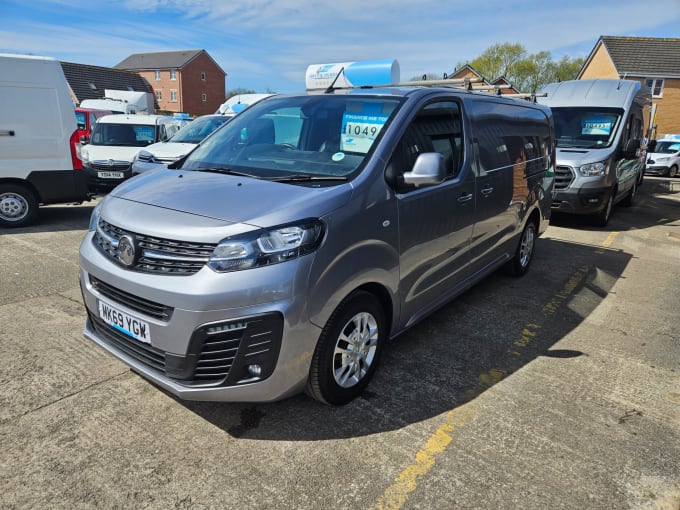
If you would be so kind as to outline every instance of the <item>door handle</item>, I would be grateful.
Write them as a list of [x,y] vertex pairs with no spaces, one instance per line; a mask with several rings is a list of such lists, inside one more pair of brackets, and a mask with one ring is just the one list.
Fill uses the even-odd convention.
[[471,193],[464,193],[460,195],[457,200],[459,203],[463,203],[469,201],[473,198],[473,194]]
[[487,185],[480,190],[482,194],[482,195],[487,196],[491,194],[494,190],[495,189],[491,186]]
[[0,136],[15,136],[15,131],[13,130],[0,130]]

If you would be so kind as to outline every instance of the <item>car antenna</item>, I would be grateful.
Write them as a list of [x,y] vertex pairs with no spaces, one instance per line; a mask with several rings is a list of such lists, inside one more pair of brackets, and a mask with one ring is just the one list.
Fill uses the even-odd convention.
[[330,93],[334,91],[334,88],[335,84],[341,75],[342,74],[344,74],[344,65],[337,74],[332,83],[326,88],[325,93]]

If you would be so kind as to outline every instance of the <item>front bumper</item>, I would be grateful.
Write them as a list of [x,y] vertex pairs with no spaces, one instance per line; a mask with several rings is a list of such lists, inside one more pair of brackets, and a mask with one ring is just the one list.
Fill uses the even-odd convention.
[[611,193],[610,188],[580,188],[554,191],[551,208],[553,212],[567,213],[572,214],[585,214],[583,215],[595,214],[603,210]]
[[[257,269],[219,275],[206,268],[191,276],[151,275],[136,273],[120,268],[93,246],[90,232],[81,245],[80,283],[88,316],[83,334],[118,358],[139,374],[178,397],[189,400],[245,402],[264,402],[278,400],[302,391],[307,379],[312,354],[321,330],[303,318],[306,308],[303,297],[293,293],[293,289],[307,287],[301,284],[310,263],[305,257],[290,262],[297,267],[285,263],[263,268],[264,275],[244,275]],[[150,343],[139,341],[105,322],[100,316],[99,301],[111,305],[128,316],[138,319],[148,326]],[[259,292],[253,280],[267,280],[271,275],[274,289],[267,293]],[[281,285],[281,273],[292,279],[287,287]],[[214,306],[224,302],[224,307]]]
[[653,174],[666,175],[670,172],[670,166],[666,165],[653,165],[647,164],[646,168],[645,173],[649,174]]
[[[93,162],[82,165],[87,174],[87,184],[89,192],[98,193],[107,193],[132,176],[131,164],[127,162],[115,162],[111,165],[105,162]],[[116,177],[111,177],[116,174],[121,175]]]

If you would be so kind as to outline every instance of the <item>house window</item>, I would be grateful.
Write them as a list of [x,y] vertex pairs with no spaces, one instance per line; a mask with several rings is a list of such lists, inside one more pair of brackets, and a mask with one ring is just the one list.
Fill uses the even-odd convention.
[[206,74],[207,73],[203,72],[201,74],[201,79],[202,81],[206,81]]
[[155,79],[156,81],[160,81],[161,79],[161,71],[159,70],[155,70]]
[[662,79],[647,79],[646,84],[652,91],[652,97],[663,97],[663,92],[664,80]]
[[202,93],[201,97],[202,101],[203,102],[207,102],[207,95],[206,93]]
[[170,101],[173,102],[177,102],[177,90],[171,90],[170,93]]
[[162,99],[162,90],[157,90],[155,91],[156,99],[159,101],[163,100]]
[[171,69],[170,72],[170,79],[172,80],[176,80],[176,69]]

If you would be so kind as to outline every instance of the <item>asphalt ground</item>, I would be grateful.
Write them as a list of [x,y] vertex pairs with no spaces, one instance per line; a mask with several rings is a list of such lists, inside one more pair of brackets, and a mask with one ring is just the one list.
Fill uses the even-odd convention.
[[556,217],[539,242],[530,273],[518,280],[496,273],[403,335],[386,348],[379,371],[363,397],[342,408],[323,406],[303,395],[272,404],[185,403],[154,387],[82,335],[85,316],[77,281],[78,251],[93,205],[44,207],[39,224],[29,228],[0,231],[0,343],[3,363],[0,380],[0,508],[303,509],[680,509],[680,180],[647,177],[633,208],[617,207],[607,229],[594,228],[581,218]]

